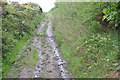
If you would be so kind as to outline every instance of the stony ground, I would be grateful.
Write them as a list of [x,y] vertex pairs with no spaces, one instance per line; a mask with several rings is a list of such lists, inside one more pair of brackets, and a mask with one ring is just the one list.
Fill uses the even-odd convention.
[[[8,77],[12,77],[17,78],[17,77],[22,78],[36,78],[34,77],[39,78],[72,78],[72,77],[71,73],[65,70],[67,66],[67,62],[63,60],[60,52],[58,48],[56,43],[55,43],[53,31],[51,22],[48,20],[44,20],[41,24],[35,31],[36,34],[29,40],[28,41],[26,44],[28,44],[23,49],[20,55],[17,56],[19,56],[18,60],[19,61],[15,63],[13,67],[13,72],[10,74],[8,74]],[[31,58],[30,54],[35,54],[34,51],[36,50],[38,54],[37,57],[39,59],[33,59],[36,57],[32,57],[33,58],[31,61]],[[17,66],[19,67],[14,69],[14,67],[15,67]],[[15,74],[17,74],[18,72],[19,74],[15,76]]]

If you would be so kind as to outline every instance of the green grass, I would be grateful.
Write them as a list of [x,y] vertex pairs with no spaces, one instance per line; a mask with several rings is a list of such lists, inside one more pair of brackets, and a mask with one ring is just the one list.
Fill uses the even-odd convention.
[[6,75],[9,70],[10,72],[11,65],[14,65],[10,63],[12,63],[16,61],[17,60],[17,56],[20,52],[27,41],[30,36],[29,34],[26,34],[22,39],[18,40],[16,40],[16,46],[14,46],[14,50],[11,52],[13,53],[8,56],[9,58],[7,59],[10,59],[3,62],[4,64],[2,66],[2,70],[4,71],[3,76],[4,78],[5,76]]
[[[4,59],[3,57],[3,61],[2,70],[3,71],[2,74],[3,72],[2,76],[5,77],[6,77],[7,73],[11,70],[11,68],[13,65],[17,60],[19,54],[22,50],[22,49],[26,43],[27,41],[30,37],[35,35],[36,33],[35,34],[34,30],[30,31],[32,32],[28,31],[31,33],[25,33],[23,37],[19,39],[13,38],[13,36],[11,37],[7,37],[10,38],[12,42],[9,41],[9,39],[8,39],[9,45],[6,46],[6,50],[8,50],[10,51],[2,54],[6,57]],[[39,14],[41,15],[36,15],[35,20],[31,22],[32,23],[28,26],[32,28],[30,29],[34,29],[38,27],[39,27],[40,22],[42,21],[45,15],[43,14]]]
[[37,63],[39,59],[38,55],[39,55],[37,51],[38,50],[33,50],[35,51],[31,51],[33,52],[27,56],[24,57],[27,57],[23,59],[21,64],[23,65],[27,65],[28,67],[31,66],[36,66]]
[[97,78],[104,77],[111,71],[116,69],[118,65],[115,65],[119,62],[117,62],[118,44],[118,36],[116,31],[110,29],[103,25],[99,24],[94,18],[99,17],[98,15],[102,13],[102,7],[104,7],[104,5],[100,7],[100,4],[98,3],[86,3],[82,2],[84,3],[58,3],[57,8],[50,12],[51,15],[52,13],[52,20],[54,29],[55,37],[56,40],[63,57],[69,63],[68,66],[68,71],[72,72],[73,76],[76,78]]
[[[12,66],[14,67],[12,68],[11,69],[9,72],[8,71],[6,77],[14,78],[18,78],[21,74],[21,72],[24,68],[32,70],[30,71],[26,74],[30,74],[32,78],[33,75],[34,77],[34,73],[33,72],[37,64],[39,59],[38,55],[39,55],[36,49],[33,49],[31,48],[34,47],[30,45],[32,44],[31,41],[28,41],[26,45],[24,46],[24,50],[23,50],[20,52],[19,53],[20,57],[19,58],[18,57],[16,61]],[[32,49],[33,50],[28,51],[28,49]]]

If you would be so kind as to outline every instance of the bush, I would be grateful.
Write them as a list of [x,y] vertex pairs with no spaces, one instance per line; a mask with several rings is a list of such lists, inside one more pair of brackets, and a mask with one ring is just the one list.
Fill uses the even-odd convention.
[[[16,60],[16,58],[21,49],[24,45],[29,37],[33,34],[34,29],[39,25],[43,17],[43,15],[42,15],[40,6],[36,5],[38,4],[31,3],[21,4],[17,3],[5,4],[4,0],[3,2],[0,3],[3,3],[2,8],[3,8],[2,15],[2,34],[3,32],[2,41],[2,53],[3,69],[3,76],[5,76],[5,74],[9,71],[11,66]],[[26,7],[27,6],[29,7]]]
[[108,3],[108,7],[103,9],[104,17],[103,15],[103,20],[108,19],[106,20],[111,22],[109,23],[114,23],[114,26],[111,27],[115,29],[119,27],[120,27],[120,16],[119,18],[120,14],[120,1],[118,2]]

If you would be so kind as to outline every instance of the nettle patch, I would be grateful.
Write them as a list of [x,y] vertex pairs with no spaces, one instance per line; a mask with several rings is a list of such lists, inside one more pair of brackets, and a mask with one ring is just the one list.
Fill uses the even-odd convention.
[[[82,44],[76,48],[77,54],[75,55],[79,56],[79,57],[81,60],[81,64],[85,65],[84,66],[84,67],[88,67],[88,70],[92,71],[92,70],[96,68],[97,69],[99,70],[100,69],[106,70],[102,72],[105,72],[110,70],[114,70],[118,66],[117,59],[118,53],[117,55],[118,48],[118,44],[117,39],[113,38],[112,39],[110,35],[96,34],[95,36],[95,34],[90,36],[86,38],[85,38]],[[91,72],[87,71],[86,74],[88,73],[88,74]]]

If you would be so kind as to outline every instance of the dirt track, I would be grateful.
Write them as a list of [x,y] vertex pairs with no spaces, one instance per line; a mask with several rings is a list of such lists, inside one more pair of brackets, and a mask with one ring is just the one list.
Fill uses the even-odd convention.
[[63,60],[62,61],[61,54],[62,53],[60,53],[58,48],[55,42],[54,37],[52,31],[52,26],[50,22],[51,21],[43,21],[43,22],[40,27],[36,30],[37,35],[36,36],[34,39],[34,44],[32,44],[36,47],[39,54],[38,57],[39,55],[39,60],[35,70],[34,73],[35,77],[40,78],[38,77],[45,78],[67,78],[71,77],[71,74],[66,71],[65,68],[67,64],[67,62]]

